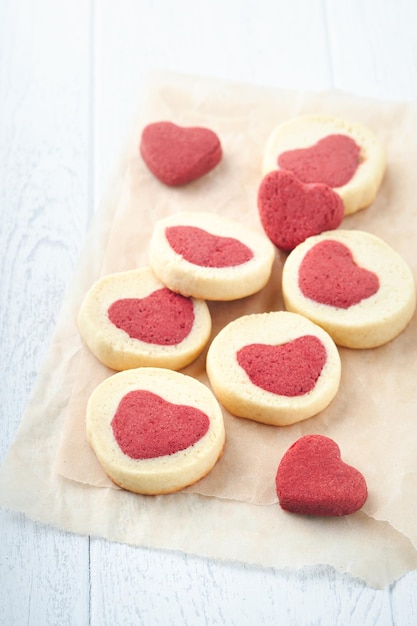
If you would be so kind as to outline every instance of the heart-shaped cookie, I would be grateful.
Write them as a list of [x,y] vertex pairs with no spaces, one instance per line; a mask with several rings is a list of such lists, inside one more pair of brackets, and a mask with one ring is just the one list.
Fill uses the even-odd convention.
[[224,326],[211,342],[206,356],[206,370],[211,387],[217,398],[231,414],[266,424],[285,426],[310,418],[326,408],[335,396],[339,387],[341,368],[340,356],[334,343],[326,332],[303,316],[284,311],[274,311],[267,313],[251,314],[238,317]]
[[140,153],[150,171],[162,182],[170,186],[179,186],[197,179],[210,171],[218,164],[222,157],[222,150],[219,138],[214,132],[209,129],[201,127],[183,127],[167,121],[151,123],[143,129],[140,145]]
[[229,267],[236,266],[249,261],[253,256],[252,250],[247,246],[235,238],[214,235],[201,228],[192,226],[182,225],[168,227],[165,232],[168,241],[173,250],[184,258],[189,262],[202,267]]
[[271,241],[279,248],[285,251],[290,251],[310,236],[319,234],[327,230],[336,229],[342,222],[344,215],[344,208],[341,198],[328,185],[320,184],[305,184],[298,180],[293,173],[283,170],[276,170],[266,175],[262,181],[258,191],[258,210],[263,229]]
[[178,405],[165,400],[158,395],[146,390],[135,390],[126,394],[122,399],[111,423],[115,439],[123,452],[133,459],[148,459],[172,454],[190,447],[202,438],[208,430],[210,423],[208,416],[197,408],[185,405]]
[[377,347],[393,339],[402,332],[413,317],[416,305],[416,289],[412,271],[403,258],[381,239],[365,231],[337,229],[309,238],[291,251],[284,263],[281,283],[284,305],[287,310],[303,315],[319,325],[329,333],[337,345],[350,348],[365,349]]
[[291,150],[281,153],[278,158],[278,164],[280,168],[291,171],[299,180],[305,183],[323,183],[333,188],[345,185],[352,179],[359,165],[360,148],[352,138],[343,134],[332,134],[321,139],[310,147]]
[[334,240],[325,240],[318,243],[307,252],[299,268],[299,287],[305,296],[319,303],[346,309],[375,294],[379,288],[379,279],[375,273],[359,266],[355,262],[351,251],[345,244]]
[[293,173],[304,183],[322,182],[335,189],[343,201],[345,215],[351,214],[370,205],[374,201],[382,181],[386,166],[386,156],[384,148],[370,128],[351,120],[318,114],[294,116],[279,124],[271,133],[265,145],[262,167],[263,176],[277,169],[284,169]]
[[313,389],[326,362],[327,356],[326,348],[316,336],[310,335],[304,335],[282,345],[254,344],[247,345],[240,349],[236,355],[239,364],[245,371],[253,384],[265,390],[275,394],[287,396],[299,396],[307,393]]
[[137,269],[105,275],[96,281],[88,291],[81,306],[78,318],[78,324],[82,337],[93,354],[106,366],[115,370],[127,370],[146,366],[161,367],[177,370],[186,366],[196,359],[206,345],[211,333],[211,315],[206,303],[203,299],[188,298],[171,290],[155,276],[149,267],[142,267]]
[[87,438],[107,476],[118,486],[136,493],[152,495],[171,493],[193,484],[210,472],[222,454],[225,443],[225,430],[222,410],[211,391],[205,384],[190,376],[160,367],[137,367],[109,376],[95,388],[88,401],[86,413],[86,430]]
[[144,298],[126,298],[115,301],[108,309],[108,315],[113,324],[128,333],[130,337],[152,344],[167,345],[173,345],[178,344],[186,338],[192,329],[194,321],[194,308],[192,300],[165,288],[160,288]]
[[276,476],[276,490],[280,505],[284,510],[295,513],[319,516],[339,516],[351,514],[359,510],[366,501],[368,494],[365,478],[358,470],[342,461],[339,446],[330,438],[320,435],[306,435],[297,440],[287,451],[281,461]]
[[173,291],[198,299],[209,300],[234,300],[249,296],[261,290],[269,280],[275,256],[275,248],[264,233],[241,220],[231,219],[217,212],[185,211],[175,213],[155,222],[149,249],[149,259],[152,270],[162,283]]

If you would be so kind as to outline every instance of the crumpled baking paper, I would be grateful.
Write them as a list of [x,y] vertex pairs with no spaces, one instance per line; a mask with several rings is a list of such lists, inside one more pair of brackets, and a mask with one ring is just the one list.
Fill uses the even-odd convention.
[[[417,431],[414,426],[417,406],[417,317],[398,338],[380,348],[360,351],[341,348],[342,378],[339,392],[328,408],[313,418],[289,427],[271,427],[235,417],[224,410],[227,438],[225,453],[209,475],[181,493],[155,497],[138,496],[116,488],[103,472],[85,437],[85,409],[88,397],[97,384],[114,372],[98,362],[81,340],[76,323],[79,306],[90,285],[101,275],[147,265],[149,242],[155,221],[178,211],[209,211],[241,220],[262,233],[256,205],[263,149],[268,136],[277,124],[293,116],[308,113],[323,113],[361,122],[373,130],[387,149],[387,173],[374,204],[344,220],[342,228],[365,230],[379,236],[404,257],[417,277],[417,220],[414,207],[414,164],[417,158],[417,106],[411,103],[380,102],[335,91],[314,93],[232,84],[210,79],[155,71],[149,78],[115,173],[96,215],[57,326],[54,341],[34,389],[15,440],[0,472],[0,504],[61,528],[131,544],[181,550],[218,559],[231,559],[263,566],[297,567],[321,563],[362,578],[375,588],[384,586],[417,566],[417,526],[415,522],[417,485]],[[285,450],[301,435],[319,432],[334,439],[341,448],[342,458],[365,474],[370,496],[361,511],[345,518],[312,518],[285,513],[276,502],[275,473]],[[151,176],[137,151],[142,129],[150,121],[169,120],[184,126],[206,126],[219,134],[224,154],[221,163],[207,175],[181,188],[168,188]],[[284,253],[277,252],[270,281],[261,292],[235,302],[209,302],[213,323],[212,338],[230,320],[248,313],[283,309],[280,284]],[[196,361],[182,371],[209,385],[205,370],[206,349]]]

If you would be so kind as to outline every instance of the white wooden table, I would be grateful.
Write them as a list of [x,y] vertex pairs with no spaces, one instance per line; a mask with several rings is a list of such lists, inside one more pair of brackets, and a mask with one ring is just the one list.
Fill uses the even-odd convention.
[[[206,3],[190,0],[71,0],[0,0],[0,132],[1,378],[0,462],[12,442],[31,389],[48,347],[65,291],[74,270],[88,226],[116,158],[140,92],[141,83],[150,68],[164,68],[246,82],[291,88],[324,89],[333,87],[365,96],[387,99],[417,101],[417,4],[412,0],[257,0],[212,0]],[[0,511],[0,623],[6,626],[22,625],[41,626],[70,624],[76,626],[239,624],[340,625],[409,625],[417,623],[417,572],[412,572],[380,592],[324,566],[298,572],[263,569],[211,561],[188,555],[114,544],[103,540],[71,535],[27,520],[23,515]]]

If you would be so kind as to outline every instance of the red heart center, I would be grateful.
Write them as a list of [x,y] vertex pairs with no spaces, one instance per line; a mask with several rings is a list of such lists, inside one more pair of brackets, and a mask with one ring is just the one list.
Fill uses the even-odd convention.
[[324,516],[346,515],[359,510],[367,499],[367,487],[363,475],[357,470],[341,460],[340,450],[337,444],[329,438],[321,435],[306,435],[294,443],[287,451],[279,465],[276,477],[276,490],[281,507],[285,510],[296,513]]
[[326,362],[327,354],[325,347],[319,339],[312,335],[306,335],[281,345],[255,344],[250,344],[237,351],[237,359],[239,364],[245,371],[253,384],[265,390],[275,394],[287,396],[298,396],[306,394],[313,389]]
[[128,393],[123,397],[111,422],[114,436],[121,449],[125,454],[134,459],[148,459],[168,455],[185,449],[191,446],[201,439],[208,431],[210,423],[208,416],[200,410],[190,406],[170,403],[158,395],[146,390],[136,390]]
[[172,186],[181,185],[196,179],[211,170],[221,160],[222,150],[220,142],[216,134],[209,129],[200,127],[182,127],[166,121],[150,124],[143,130],[140,147],[141,154],[150,171],[160,180],[166,184]]
[[342,200],[329,186],[321,184],[307,185],[301,182],[291,173],[284,170],[277,170],[270,173],[263,179],[258,192],[258,209],[262,225],[267,235],[273,243],[283,250],[290,251],[309,236],[317,235],[326,230],[336,229],[342,221],[344,216],[344,208]]
[[292,172],[304,183],[324,183],[331,187],[339,187],[348,183],[356,172],[359,162],[360,147],[349,136],[341,134],[334,134],[323,138],[311,147],[292,150],[279,154],[278,161],[279,167]]
[[214,235],[200,228],[191,226],[175,226],[167,228],[165,232],[168,241],[173,250],[184,258],[189,262],[199,266],[208,267],[215,267],[219,268],[240,265],[250,260],[253,256],[252,250],[235,238]]
[[364,268],[359,267],[354,261],[351,250],[345,245],[335,240],[324,240],[316,245],[307,252],[299,268],[299,287],[306,297],[323,304],[346,309],[375,294],[379,288],[379,280],[376,274]]
[[128,333],[130,337],[149,343],[164,345],[174,345],[179,343],[188,336],[193,326],[194,320],[194,309],[192,300],[181,295],[177,294],[166,288],[162,288],[155,291],[144,299],[130,298],[117,300],[108,309],[108,317],[114,325]]

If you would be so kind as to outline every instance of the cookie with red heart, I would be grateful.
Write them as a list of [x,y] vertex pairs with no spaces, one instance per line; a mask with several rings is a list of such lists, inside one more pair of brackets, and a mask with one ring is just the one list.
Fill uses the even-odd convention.
[[216,399],[207,387],[192,377],[164,368],[142,367],[114,374],[101,383],[92,393],[88,402],[86,416],[87,438],[105,472],[116,485],[136,493],[152,495],[169,493],[183,489],[199,480],[212,470],[222,454],[225,443],[225,432],[222,412]]
[[271,134],[265,146],[262,171],[264,175],[277,169],[289,171],[305,184],[318,183],[329,185],[340,196],[343,202],[345,215],[353,213],[370,205],[374,200],[382,182],[386,167],[386,153],[379,138],[365,125],[326,115],[303,115],[284,122],[277,126]]
[[288,425],[312,417],[328,406],[338,391],[341,372],[341,365],[338,351],[333,341],[325,331],[302,316],[284,311],[245,315],[231,322],[221,330],[212,342],[207,353],[206,368],[211,386],[220,403],[233,415],[276,426]]
[[342,516],[351,514],[359,510],[366,503],[368,492],[366,481],[362,473],[342,460],[339,446],[329,437],[314,434],[304,436],[297,440],[287,451],[280,462],[276,476],[276,491],[281,508],[289,512],[307,515],[322,516]]
[[341,224],[344,216],[344,208],[341,198],[329,185],[320,183],[305,184],[290,172],[283,170],[275,170],[264,177],[259,188],[257,202],[260,219],[264,230],[268,237],[277,247],[286,252],[290,251],[307,238],[327,230],[333,230]]
[[140,269],[106,275],[94,283],[86,295],[79,312],[78,321],[79,330],[89,348],[102,363],[115,370],[123,370],[143,366],[155,366],[178,370],[192,362],[203,351],[211,332],[211,317],[205,301],[183,296],[170,290],[155,277],[148,266]]
[[338,345],[353,348],[373,348],[384,344],[398,336],[407,326],[414,314],[416,306],[416,290],[412,272],[406,261],[383,240],[367,232],[339,229],[308,238],[291,252],[284,263],[282,278],[282,292],[286,309],[303,315],[325,329]]
[[164,284],[172,290],[187,296],[209,300],[233,300],[245,297],[261,290],[266,284],[270,276],[275,255],[274,247],[264,234],[237,221],[214,213],[182,212],[159,220],[155,225],[150,244],[149,262],[153,271]]
[[148,125],[143,129],[140,144],[140,152],[145,163],[154,176],[168,186],[180,186],[193,181],[211,171],[220,161],[222,157],[222,149],[220,141],[216,133],[205,127],[183,127],[168,121],[160,121]]

